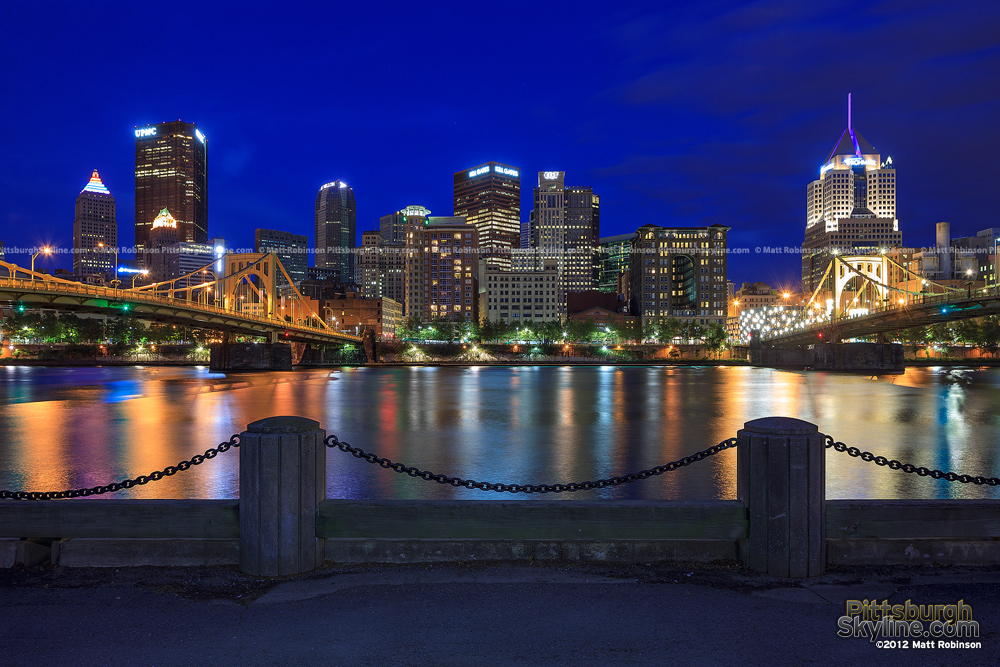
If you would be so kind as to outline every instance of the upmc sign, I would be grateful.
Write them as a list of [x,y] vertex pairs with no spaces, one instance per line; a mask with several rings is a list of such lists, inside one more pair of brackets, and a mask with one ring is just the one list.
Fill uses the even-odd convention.
[[150,127],[148,128],[139,128],[135,130],[135,138],[142,138],[156,135],[156,127]]

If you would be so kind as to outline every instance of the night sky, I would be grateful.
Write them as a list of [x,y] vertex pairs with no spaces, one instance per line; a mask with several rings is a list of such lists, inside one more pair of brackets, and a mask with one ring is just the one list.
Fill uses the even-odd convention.
[[[565,170],[567,185],[591,185],[601,197],[601,234],[631,233],[640,225],[730,225],[730,247],[750,247],[751,255],[730,259],[729,279],[793,286],[799,278],[799,257],[753,254],[757,245],[801,245],[805,220],[805,190],[846,125],[846,95],[853,92],[855,128],[898,167],[898,215],[905,245],[932,245],[935,222],[950,220],[955,236],[1000,224],[996,203],[1000,146],[1000,2],[810,2],[778,0],[752,3],[591,2],[335,3],[245,3],[220,6],[194,3],[50,3],[4,2],[0,8],[0,117],[3,134],[0,175],[0,239],[9,247],[50,243],[71,248],[74,201],[96,167],[117,201],[120,245],[133,244],[134,126],[179,119],[197,123],[209,145],[209,233],[239,248],[252,245],[254,228],[266,227],[313,235],[313,203],[320,184],[342,178],[356,190],[359,232],[376,227],[378,217],[410,204],[426,205],[436,215],[451,215],[452,173],[493,159],[522,169],[522,219],[527,219],[538,170]],[[71,268],[70,255],[62,255],[47,268]],[[28,264],[28,256],[7,254],[8,260]]]

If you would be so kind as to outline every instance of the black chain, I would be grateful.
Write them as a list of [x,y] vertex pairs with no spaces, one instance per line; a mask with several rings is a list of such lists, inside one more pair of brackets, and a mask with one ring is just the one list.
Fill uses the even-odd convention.
[[1000,486],[1000,478],[993,477],[973,476],[948,472],[900,462],[894,459],[890,460],[883,456],[877,456],[869,452],[860,450],[856,447],[848,447],[845,443],[834,441],[831,436],[826,436],[826,448],[832,448],[839,452],[845,452],[852,457],[856,457],[867,462],[873,462],[877,465],[887,467],[893,470],[900,470],[906,473],[915,473],[920,476],[929,476],[935,479],[944,479],[950,482],[969,483],[980,485]]
[[736,438],[727,439],[714,446],[681,459],[649,469],[626,475],[586,482],[559,484],[511,484],[482,482],[437,474],[401,464],[365,451],[340,440],[334,435],[329,435],[324,442],[331,448],[336,448],[384,468],[426,480],[458,487],[488,491],[515,493],[548,493],[571,492],[604,488],[633,482],[672,471],[699,461],[735,446],[737,442]]
[[51,492],[33,492],[0,490],[0,499],[27,500],[47,500],[82,497],[107,493],[111,493],[171,476],[179,472],[188,470],[192,466],[201,464],[206,460],[212,459],[234,447],[240,447],[240,435],[233,435],[229,441],[221,443],[215,448],[207,450],[203,455],[199,454],[192,456],[190,460],[182,461],[175,466],[169,466],[160,471],[155,471],[147,475],[141,475],[133,479],[127,479],[120,482],[95,487]]

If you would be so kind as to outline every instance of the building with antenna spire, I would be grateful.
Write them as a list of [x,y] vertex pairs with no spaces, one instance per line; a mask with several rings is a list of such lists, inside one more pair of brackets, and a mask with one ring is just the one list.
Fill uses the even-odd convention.
[[114,255],[112,249],[117,248],[117,229],[115,200],[95,169],[88,183],[76,199],[73,229],[73,273],[79,279],[86,282],[101,282],[113,273]]
[[851,94],[848,98],[847,126],[819,170],[819,177],[807,186],[807,216],[802,258],[802,289],[805,294],[814,290],[834,253],[854,255],[874,254],[903,244],[896,212],[896,174],[891,156],[882,161],[880,153],[853,127]]

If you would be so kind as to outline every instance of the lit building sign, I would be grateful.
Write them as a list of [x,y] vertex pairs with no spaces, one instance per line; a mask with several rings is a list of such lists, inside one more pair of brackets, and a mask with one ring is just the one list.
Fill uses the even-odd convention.
[[413,216],[426,217],[430,215],[431,211],[425,207],[416,205],[412,205],[402,209],[401,213],[405,216]]
[[[518,177],[519,173],[518,170],[511,168],[497,165],[493,167],[493,171],[498,174],[514,177]],[[473,170],[468,171],[468,177],[473,178],[486,173],[490,171],[490,165],[486,165]]]
[[118,272],[120,273],[137,274],[142,273],[142,270],[122,266],[118,266]]
[[148,127],[146,128],[137,128],[135,131],[135,138],[142,138],[156,135],[156,127]]
[[821,168],[820,173],[822,175],[826,173],[828,171],[834,168],[835,165],[832,163],[825,165]]
[[861,165],[876,165],[875,161],[871,159],[867,159],[867,160],[862,157],[856,156],[852,157],[844,157],[844,163],[852,166]]
[[198,139],[203,143],[205,143],[205,137],[203,133],[199,130],[195,128],[195,134]]
[[558,172],[547,171],[543,173],[543,178],[547,180],[553,180],[557,179],[559,174]]

